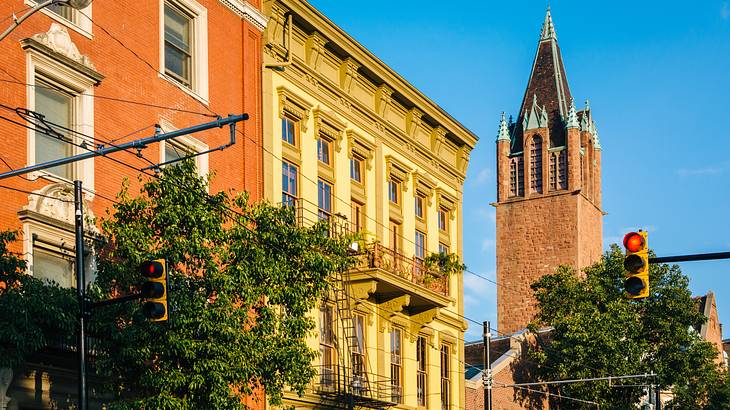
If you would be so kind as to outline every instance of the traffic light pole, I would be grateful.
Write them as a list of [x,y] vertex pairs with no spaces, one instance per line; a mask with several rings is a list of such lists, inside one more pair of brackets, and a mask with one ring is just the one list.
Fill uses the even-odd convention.
[[85,293],[84,241],[83,216],[83,203],[82,182],[77,179],[74,183],[75,226],[75,248],[76,258],[75,262],[77,295],[79,306],[79,319],[77,332],[78,370],[79,377],[78,390],[78,408],[81,410],[87,410],[86,359],[85,327],[87,315]]
[[649,258],[649,264],[676,262],[696,261],[711,260],[726,259],[730,259],[730,252],[719,252],[715,253],[705,253],[701,254],[681,255],[677,256],[657,257]]

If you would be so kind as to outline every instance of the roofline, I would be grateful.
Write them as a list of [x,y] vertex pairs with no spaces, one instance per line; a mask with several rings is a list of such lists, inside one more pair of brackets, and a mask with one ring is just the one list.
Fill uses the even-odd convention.
[[[355,51],[354,57],[379,77],[417,106],[427,106],[442,117],[434,116],[432,112],[424,112],[432,117],[463,142],[471,148],[474,148],[479,139],[477,135],[457,120],[437,104],[386,64],[336,24],[305,0],[276,0],[285,5],[292,10],[309,13],[304,18],[318,20],[318,30],[322,28],[322,34],[332,38],[342,38],[350,46],[346,51]],[[454,129],[460,131],[462,135],[457,134]],[[409,91],[408,95],[401,91]]]

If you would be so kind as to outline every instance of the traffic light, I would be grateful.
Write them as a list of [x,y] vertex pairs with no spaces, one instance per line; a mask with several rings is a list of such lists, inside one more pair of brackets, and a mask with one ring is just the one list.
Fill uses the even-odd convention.
[[648,233],[640,230],[637,232],[630,232],[624,236],[623,244],[626,249],[626,256],[624,260],[624,266],[626,277],[624,283],[624,287],[628,298],[633,299],[646,298],[649,294],[649,274],[648,251]]
[[144,316],[154,322],[165,321],[168,319],[168,289],[167,284],[168,276],[166,266],[166,261],[163,259],[144,261],[140,266],[140,272],[147,280],[142,284],[141,291],[142,298],[144,302],[142,309]]

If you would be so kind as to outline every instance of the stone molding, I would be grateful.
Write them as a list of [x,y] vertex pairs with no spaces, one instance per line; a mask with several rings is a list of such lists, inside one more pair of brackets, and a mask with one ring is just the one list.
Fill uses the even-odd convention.
[[300,97],[284,86],[278,86],[277,91],[279,102],[279,117],[290,116],[299,121],[302,132],[306,132],[309,115],[309,111],[312,109],[313,105]]
[[242,0],[218,0],[224,5],[238,15],[253,25],[258,30],[262,32],[265,28],[268,22],[268,18],[260,11],[246,1]]

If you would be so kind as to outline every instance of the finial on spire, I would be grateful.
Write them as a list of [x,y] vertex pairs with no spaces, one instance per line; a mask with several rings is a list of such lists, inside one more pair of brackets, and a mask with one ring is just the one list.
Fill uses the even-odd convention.
[[573,98],[572,100],[571,98],[571,102],[568,114],[567,122],[566,127],[569,128],[579,128],[580,126],[579,122],[578,122],[575,105]]
[[557,37],[551,15],[550,6],[548,5],[547,11],[543,25],[541,35],[541,40],[545,40],[552,39],[557,40]]
[[507,123],[504,112],[502,112],[501,117],[500,124],[497,141],[509,141],[511,140],[509,131]]

